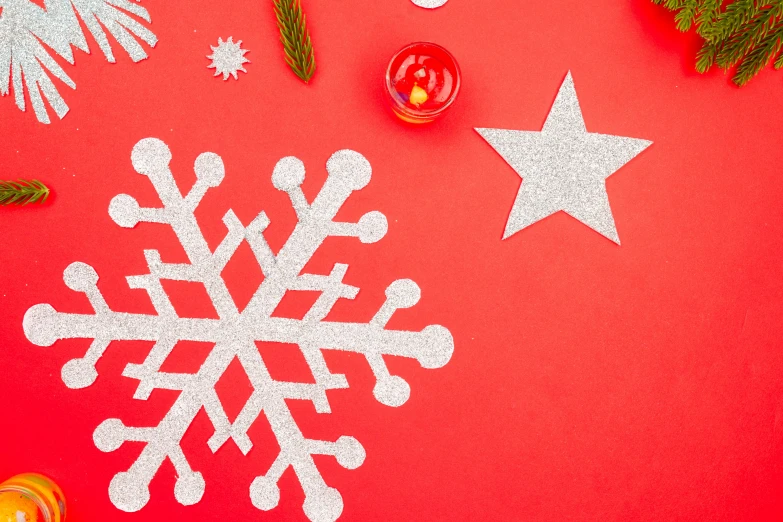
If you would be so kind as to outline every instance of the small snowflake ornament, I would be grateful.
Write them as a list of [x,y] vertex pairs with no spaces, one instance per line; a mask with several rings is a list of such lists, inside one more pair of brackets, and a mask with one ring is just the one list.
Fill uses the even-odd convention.
[[241,40],[235,43],[233,41],[233,37],[229,37],[225,42],[219,37],[217,47],[210,46],[214,54],[206,56],[213,61],[208,67],[216,70],[214,76],[218,76],[222,73],[224,81],[228,79],[229,75],[233,75],[234,79],[238,79],[237,71],[247,72],[243,66],[244,63],[251,63],[244,55],[249,51],[241,48]]
[[[247,488],[253,506],[266,511],[276,507],[280,498],[278,482],[286,469],[292,467],[305,493],[303,512],[313,522],[333,522],[343,513],[341,493],[327,485],[312,456],[331,455],[343,468],[354,469],[364,462],[365,450],[357,439],[343,435],[335,441],[312,439],[302,433],[285,400],[310,400],[319,414],[331,412],[326,390],[349,388],[346,376],[329,371],[323,350],[347,351],[364,356],[377,381],[372,394],[383,405],[398,407],[407,401],[411,391],[407,381],[390,373],[383,356],[391,355],[415,359],[425,368],[440,368],[450,360],[454,347],[452,336],[444,326],[430,325],[417,332],[387,329],[387,324],[397,310],[414,306],[420,299],[420,289],[412,280],[398,279],[386,287],[385,301],[367,323],[330,321],[325,319],[338,300],[355,298],[360,289],[342,282],[349,266],[337,263],[328,274],[302,273],[305,266],[328,237],[353,237],[366,244],[383,239],[389,223],[381,212],[368,212],[354,224],[334,220],[345,200],[370,182],[371,166],[361,154],[348,150],[337,151],[327,162],[328,177],[316,198],[309,203],[300,187],[306,174],[304,164],[294,156],[281,159],[272,172],[272,185],[289,196],[299,221],[283,247],[275,254],[263,236],[271,221],[263,211],[246,227],[231,209],[223,216],[227,234],[214,251],[207,244],[194,213],[208,189],[220,185],[226,171],[219,155],[203,152],[195,161],[196,183],[185,196],[180,193],[169,166],[172,153],[160,139],[144,139],[135,146],[131,157],[134,170],[150,179],[162,202],[161,208],[143,208],[129,194],[114,197],[108,213],[119,226],[130,228],[140,222],[161,223],[172,227],[190,262],[166,263],[157,250],[144,251],[149,273],[127,277],[129,287],[146,291],[155,309],[154,315],[112,311],[97,286],[98,274],[90,265],[78,262],[66,267],[63,280],[70,289],[86,294],[95,314],[59,313],[49,304],[34,305],[24,316],[23,328],[28,339],[39,346],[48,346],[63,338],[93,339],[84,356],[64,364],[61,377],[68,388],[87,388],[97,379],[96,364],[108,348],[121,348],[115,341],[144,340],[155,342],[144,362],[127,364],[122,375],[139,381],[133,398],[146,401],[155,389],[178,390],[180,395],[161,421],[150,427],[129,427],[119,419],[107,419],[92,434],[97,449],[114,452],[127,441],[143,442],[144,448],[128,470],[116,474],[109,485],[110,501],[122,511],[137,512],[149,502],[149,483],[167,459],[178,473],[173,495],[183,506],[200,501],[206,486],[203,476],[190,465],[180,442],[202,408],[215,429],[207,444],[214,453],[231,439],[245,455],[254,446],[247,432],[262,414],[275,435],[280,450],[270,468],[258,474]],[[243,242],[248,243],[265,277],[247,306],[239,311],[220,273]],[[287,343],[298,346],[312,374],[311,382],[278,381],[272,377],[255,342]],[[165,279],[202,283],[219,318],[179,317],[162,283]],[[230,422],[214,387],[233,360],[240,362],[254,389],[238,416]],[[179,341],[203,341],[214,346],[196,373],[176,373],[160,370]],[[288,291],[315,291],[320,295],[302,319],[275,317],[275,310]]]

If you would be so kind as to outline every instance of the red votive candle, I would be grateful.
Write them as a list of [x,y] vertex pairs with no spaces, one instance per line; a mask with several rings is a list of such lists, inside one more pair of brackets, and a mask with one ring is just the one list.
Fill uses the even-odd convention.
[[405,121],[413,123],[429,123],[445,112],[453,103],[460,89],[461,79],[459,67],[455,59],[444,47],[428,42],[417,42],[405,46],[393,56],[388,66],[386,76],[386,88],[392,109],[398,117]]

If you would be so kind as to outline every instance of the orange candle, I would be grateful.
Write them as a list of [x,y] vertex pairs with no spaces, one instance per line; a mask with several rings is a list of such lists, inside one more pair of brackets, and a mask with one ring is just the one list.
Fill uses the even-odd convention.
[[65,500],[61,489],[52,481],[43,475],[32,473],[25,473],[11,478],[0,484],[0,522],[65,522]]

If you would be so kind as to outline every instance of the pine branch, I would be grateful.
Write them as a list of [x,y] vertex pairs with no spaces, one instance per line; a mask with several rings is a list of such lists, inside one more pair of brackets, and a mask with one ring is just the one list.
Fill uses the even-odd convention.
[[686,31],[695,25],[696,32],[705,40],[696,57],[696,69],[701,73],[707,72],[714,64],[725,70],[737,67],[732,80],[739,86],[744,85],[771,62],[776,69],[783,66],[783,0],[652,0],[654,4],[663,5],[668,9],[676,12],[675,21],[679,30]]
[[709,41],[705,41],[702,47],[697,54],[696,69],[699,73],[704,73],[711,68],[714,63],[717,52],[717,46]]
[[771,21],[772,11],[768,9],[758,13],[748,22],[726,40],[716,58],[716,62],[719,67],[726,69],[737,63],[762,41],[766,34]]
[[678,29],[684,32],[690,30],[694,22],[695,22],[698,10],[698,4],[694,1],[685,3],[675,17],[675,21]]
[[736,0],[727,6],[724,12],[718,14],[714,24],[703,27],[699,34],[705,38],[714,42],[719,42],[728,38],[739,30],[743,25],[748,23],[752,17],[755,9],[754,0]]
[[733,81],[738,85],[744,85],[764,67],[775,55],[779,54],[783,43],[783,25],[779,24],[772,33],[762,41],[751,51],[750,51],[737,68]]
[[701,6],[701,10],[696,18],[697,27],[701,36],[705,37],[700,31],[704,28],[709,28],[715,23],[719,15],[721,6],[724,0],[704,0]]
[[9,205],[13,204],[22,205],[26,205],[30,203],[44,203],[49,196],[50,190],[44,184],[37,180],[18,180],[17,182],[9,181],[0,181],[0,205]]
[[312,77],[316,67],[312,44],[306,24],[306,18],[301,6],[301,0],[274,0],[276,17],[280,34],[280,38],[284,48],[286,62],[295,74],[307,84]]

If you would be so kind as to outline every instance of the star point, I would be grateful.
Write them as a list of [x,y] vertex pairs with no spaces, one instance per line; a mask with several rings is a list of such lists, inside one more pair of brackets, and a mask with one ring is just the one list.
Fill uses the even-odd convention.
[[522,181],[503,234],[504,239],[557,212],[563,211],[614,242],[620,244],[604,181],[651,144],[648,140],[587,132],[570,71],[563,82],[541,131],[526,131],[484,128],[475,129],[521,177]]

